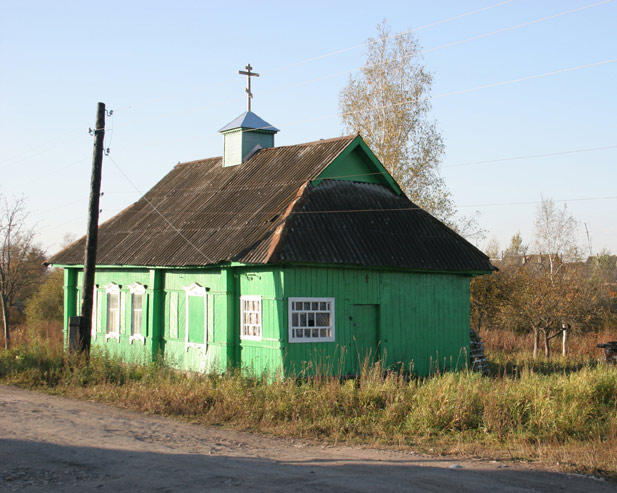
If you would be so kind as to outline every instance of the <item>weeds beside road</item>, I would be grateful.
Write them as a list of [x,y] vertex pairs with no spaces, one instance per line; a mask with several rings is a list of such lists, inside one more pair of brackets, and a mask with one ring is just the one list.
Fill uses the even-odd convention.
[[173,416],[207,425],[221,425],[275,435],[384,446],[409,447],[435,454],[459,454],[490,459],[510,459],[539,461],[564,470],[617,478],[617,369],[588,358],[533,362],[522,354],[493,354],[493,377],[484,377],[471,372],[445,373],[422,379],[410,379],[399,373],[384,373],[379,367],[371,368],[353,381],[330,378],[264,380],[235,374],[221,376],[187,375],[171,370],[162,364],[128,365],[95,350],[87,366],[66,357],[60,345],[35,340],[9,351],[0,352],[0,382],[12,385],[112,404],[149,413]]

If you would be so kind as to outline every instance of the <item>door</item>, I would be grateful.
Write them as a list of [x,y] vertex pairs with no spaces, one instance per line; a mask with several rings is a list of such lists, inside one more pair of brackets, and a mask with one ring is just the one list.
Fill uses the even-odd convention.
[[379,305],[375,304],[353,304],[351,314],[352,330],[351,353],[349,356],[352,360],[352,373],[359,375],[365,368],[367,369],[379,360]]

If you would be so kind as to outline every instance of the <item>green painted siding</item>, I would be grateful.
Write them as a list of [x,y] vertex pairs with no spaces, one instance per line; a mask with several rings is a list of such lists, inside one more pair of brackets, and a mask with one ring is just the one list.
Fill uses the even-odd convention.
[[[282,358],[284,346],[286,342],[285,330],[287,325],[283,308],[284,301],[283,294],[283,270],[279,268],[237,269],[238,285],[237,299],[244,295],[258,295],[262,297],[262,337],[261,341],[249,340],[239,340],[240,355],[237,363],[250,372],[260,375],[266,373],[273,376],[282,370]],[[238,321],[235,332],[239,338],[240,323],[239,325],[240,307],[238,304]]]
[[315,181],[317,183],[322,180],[332,178],[332,179],[381,184],[388,186],[386,181],[362,151],[361,149],[356,148],[342,159],[335,161],[323,171]]
[[236,130],[225,132],[224,137],[224,145],[223,166],[233,166],[242,164],[244,157],[254,149],[257,144],[264,148],[269,148],[274,146],[274,134],[271,132],[261,132],[253,130],[250,131]]
[[[96,274],[97,298],[94,345],[131,361],[150,361],[161,352],[172,366],[189,371],[222,372],[234,366],[242,367],[245,371],[259,375],[327,373],[337,375],[355,374],[360,370],[364,358],[378,356],[389,367],[410,369],[422,376],[438,369],[462,367],[466,364],[469,339],[469,275],[384,271],[354,268],[295,266],[264,267],[237,266],[205,269],[99,269]],[[331,342],[290,342],[288,322],[290,297],[334,298],[334,324],[335,340]],[[244,295],[261,296],[262,336],[257,340],[240,338],[240,298]],[[131,298],[128,286],[139,282],[146,287],[142,316],[142,333],[145,341],[131,339]],[[107,299],[105,286],[113,282],[119,286],[121,315],[120,332],[117,338],[107,335]],[[76,315],[82,275],[79,269],[67,268],[65,272],[65,329],[68,324],[68,316]],[[206,296],[188,296],[189,341],[198,345],[186,345],[187,288],[196,284],[205,289]],[[208,330],[204,338],[204,323]]]
[[[307,361],[335,374],[356,373],[361,356],[357,351],[357,344],[354,339],[354,305],[377,305],[373,310],[377,311],[380,342],[378,350],[385,364],[394,367],[403,366],[409,370],[411,364],[415,373],[424,375],[438,368],[464,367],[469,340],[469,277],[457,275],[376,271],[358,269],[310,268],[291,268],[285,271],[286,296],[334,297],[336,301],[335,326],[336,342],[314,343],[288,343],[285,355],[286,368],[290,373],[305,370]],[[284,310],[289,309],[285,303]]]
[[242,132],[240,129],[224,133],[224,143],[223,166],[234,166],[242,163]]
[[270,132],[271,133],[267,133],[256,131],[252,131],[248,132],[244,132],[242,138],[242,157],[241,161],[254,149],[256,145],[260,145],[263,148],[270,148],[274,146],[274,134]]
[[395,193],[400,194],[402,193],[401,189],[361,138],[358,136],[351,145],[346,148],[312,183],[316,186],[324,179],[332,179],[381,184],[392,189]]

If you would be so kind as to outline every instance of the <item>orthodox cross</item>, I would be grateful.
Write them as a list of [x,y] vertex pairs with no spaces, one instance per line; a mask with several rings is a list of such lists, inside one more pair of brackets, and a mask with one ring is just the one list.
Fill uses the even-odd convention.
[[246,71],[239,71],[239,75],[247,75],[247,86],[246,90],[247,96],[247,101],[248,111],[251,111],[251,100],[253,96],[251,89],[251,77],[259,77],[259,73],[251,72],[252,68],[250,64],[245,67]]

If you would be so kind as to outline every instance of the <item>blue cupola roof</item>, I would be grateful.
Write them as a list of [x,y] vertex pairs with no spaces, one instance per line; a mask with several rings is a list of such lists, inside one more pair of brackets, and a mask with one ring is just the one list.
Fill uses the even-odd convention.
[[247,111],[239,116],[219,130],[224,136],[223,167],[240,165],[261,149],[274,147],[274,136],[279,130],[267,122],[251,111]]
[[275,133],[279,131],[278,129],[267,122],[251,111],[247,111],[239,116],[219,130],[219,132],[224,133],[224,132],[239,129],[249,129]]

